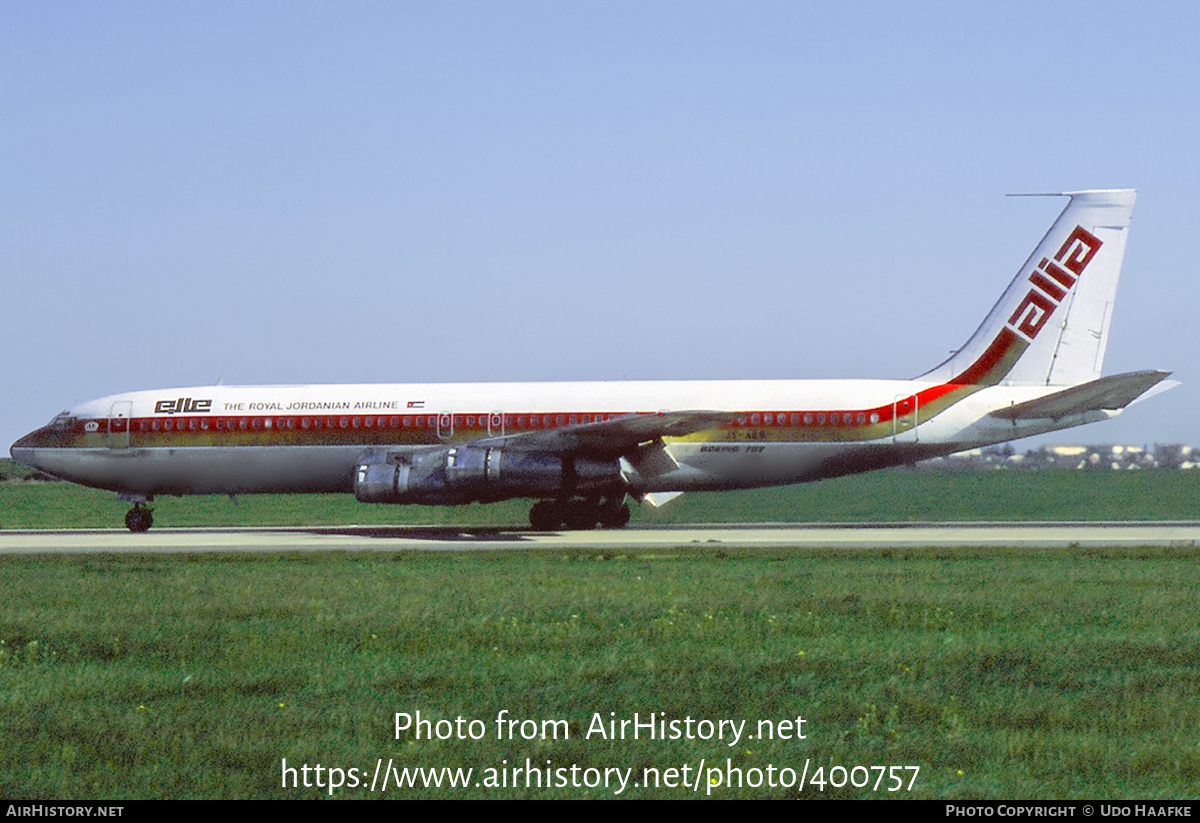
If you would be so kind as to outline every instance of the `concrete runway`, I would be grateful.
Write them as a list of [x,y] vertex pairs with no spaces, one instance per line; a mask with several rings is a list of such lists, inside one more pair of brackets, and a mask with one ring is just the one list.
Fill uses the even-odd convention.
[[515,529],[402,526],[390,527],[367,526],[243,529],[156,529],[139,535],[122,530],[5,531],[0,534],[0,554],[263,552],[324,551],[406,551],[565,549],[570,550],[626,550],[688,548],[744,548],[859,549],[941,547],[1001,548],[1130,547],[1144,546],[1190,548],[1200,545],[1200,522],[867,524],[755,524],[708,526],[634,527],[613,531],[543,532]]

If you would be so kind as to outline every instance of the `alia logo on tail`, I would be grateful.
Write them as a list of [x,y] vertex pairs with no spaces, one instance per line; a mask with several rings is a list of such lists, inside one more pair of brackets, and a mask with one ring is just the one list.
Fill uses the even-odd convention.
[[1054,256],[1054,260],[1063,265],[1065,269],[1044,257],[1028,279],[1033,285],[1008,321],[1008,326],[1029,341],[1034,339],[1103,244],[1098,238],[1080,226],[1076,226],[1069,238]]

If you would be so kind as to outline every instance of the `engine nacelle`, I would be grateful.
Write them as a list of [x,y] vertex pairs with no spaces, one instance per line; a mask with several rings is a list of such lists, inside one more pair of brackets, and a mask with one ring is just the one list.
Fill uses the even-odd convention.
[[548,453],[466,446],[425,452],[370,454],[357,465],[354,474],[354,493],[361,502],[448,504],[482,501],[487,502],[518,497],[549,497],[599,494],[621,488],[624,483],[617,460],[600,460]]

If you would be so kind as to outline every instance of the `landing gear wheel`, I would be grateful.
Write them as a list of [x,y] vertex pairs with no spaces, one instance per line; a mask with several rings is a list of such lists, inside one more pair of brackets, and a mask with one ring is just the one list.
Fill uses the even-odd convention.
[[623,502],[616,504],[607,504],[601,507],[599,513],[599,517],[600,525],[604,528],[616,529],[622,528],[629,523],[631,514],[629,506]]
[[125,517],[125,524],[131,532],[140,533],[148,531],[152,525],[152,514],[150,510],[141,506],[135,506],[128,511]]
[[552,531],[564,527],[569,530],[592,530],[599,524],[607,528],[620,528],[628,522],[630,517],[629,508],[622,502],[615,503],[611,501],[603,503],[595,499],[575,499],[562,501],[544,500],[534,504],[529,515],[531,526],[536,531]]
[[529,517],[532,528],[536,531],[552,531],[558,529],[563,523],[563,512],[561,507],[553,501],[540,501],[531,508]]
[[590,530],[594,528],[599,520],[599,506],[595,501],[585,500],[577,500],[569,503],[566,508],[566,524],[568,529],[575,530]]

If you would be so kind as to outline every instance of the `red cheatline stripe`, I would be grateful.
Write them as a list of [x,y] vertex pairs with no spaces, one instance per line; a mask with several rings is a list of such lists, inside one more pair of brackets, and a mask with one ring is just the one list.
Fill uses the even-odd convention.
[[[127,422],[130,433],[149,435],[180,434],[312,434],[315,441],[320,435],[354,431],[391,430],[419,432],[439,429],[437,412],[420,415],[266,415],[244,416],[219,415],[132,418]],[[762,427],[838,427],[886,424],[894,418],[897,404],[901,415],[910,414],[913,397],[921,408],[959,388],[995,384],[1004,375],[992,373],[1014,346],[1022,341],[1006,326],[976,361],[948,383],[928,388],[897,402],[865,409],[762,411],[738,412],[740,419],[719,428]],[[623,415],[627,412],[586,413],[574,412],[556,413],[509,413],[504,415],[502,431],[510,433],[605,421]],[[457,413],[452,416],[455,433],[477,432],[480,437],[488,433],[490,413]],[[126,431],[126,420],[112,420],[111,433]],[[498,434],[502,427],[492,419],[491,434]],[[82,434],[87,421],[79,421],[77,432]],[[450,428],[443,422],[441,429]]]
[[970,366],[950,382],[956,385],[977,385],[983,382],[983,378],[990,377],[989,385],[995,384],[1004,375],[989,375],[1008,352],[1012,346],[1021,341],[1009,327],[1003,327],[983,354]]

